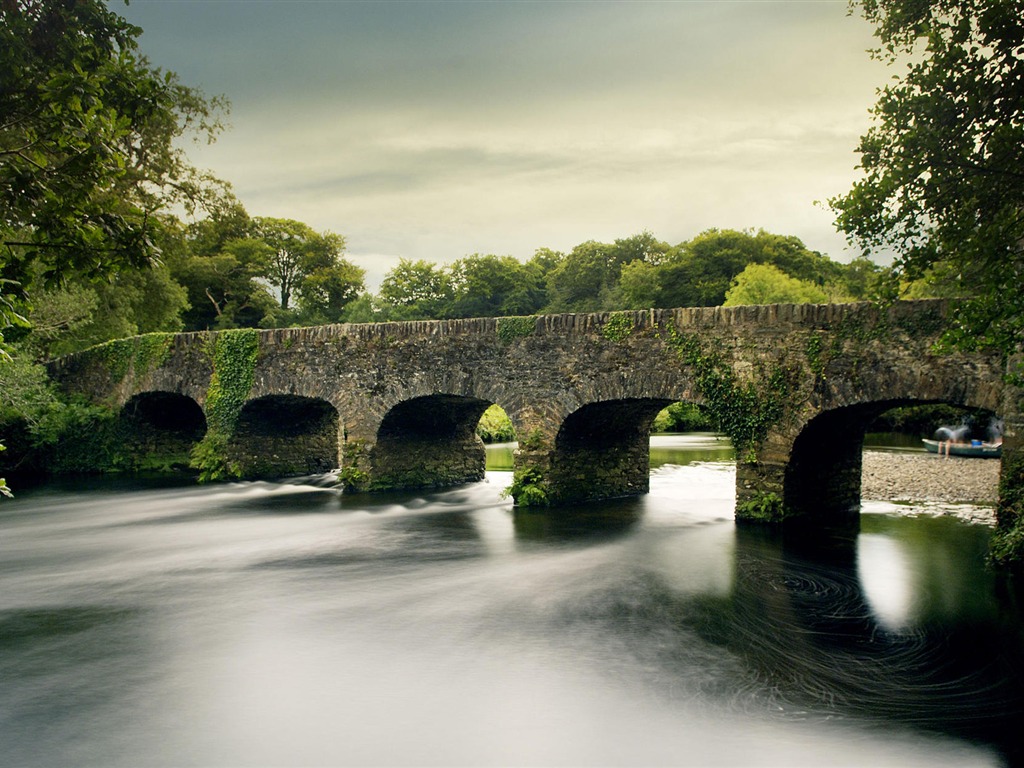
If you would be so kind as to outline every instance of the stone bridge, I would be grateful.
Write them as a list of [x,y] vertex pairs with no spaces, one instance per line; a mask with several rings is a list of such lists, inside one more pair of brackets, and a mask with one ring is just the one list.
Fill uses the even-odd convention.
[[680,400],[709,407],[737,448],[737,518],[755,520],[847,520],[859,510],[863,431],[876,415],[902,404],[943,403],[987,409],[1005,418],[1007,452],[1014,452],[1021,429],[1019,390],[1004,384],[1006,357],[977,353],[939,354],[932,349],[945,321],[946,306],[939,301],[901,302],[884,311],[868,304],[747,306],[374,324],[150,335],[114,342],[53,362],[50,374],[67,390],[120,409],[141,442],[205,440],[239,477],[273,477],[339,469],[345,486],[355,490],[442,487],[483,478],[484,448],[474,431],[481,414],[493,402],[505,409],[519,436],[512,495],[519,504],[557,504],[644,493],[648,488],[648,435],[653,418],[664,406]]

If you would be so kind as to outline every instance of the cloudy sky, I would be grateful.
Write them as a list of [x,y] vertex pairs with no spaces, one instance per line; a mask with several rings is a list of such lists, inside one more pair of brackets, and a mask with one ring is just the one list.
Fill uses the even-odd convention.
[[527,260],[539,246],[566,251],[586,240],[610,241],[646,230],[674,245],[709,228],[761,229],[800,236],[808,246],[844,261],[851,257],[823,201],[845,191],[857,176],[855,148],[878,88],[891,73],[867,56],[872,30],[861,18],[848,16],[846,0],[766,0],[556,1],[134,0],[130,6],[110,5],[144,30],[140,45],[154,65],[177,72],[185,83],[231,100],[230,128],[213,146],[190,150],[193,161],[230,181],[251,215],[293,218],[347,237],[349,258],[366,268],[371,286],[402,257],[444,262],[474,253],[509,254]]

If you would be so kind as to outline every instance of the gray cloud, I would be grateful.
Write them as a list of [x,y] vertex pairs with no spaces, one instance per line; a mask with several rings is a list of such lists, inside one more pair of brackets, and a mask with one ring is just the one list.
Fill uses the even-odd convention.
[[252,214],[292,217],[346,234],[353,254],[391,264],[398,256],[446,260],[479,251],[528,256],[541,245],[566,249],[583,240],[622,237],[645,228],[670,241],[684,240],[709,227],[758,227],[802,237],[812,247],[840,256],[842,244],[826,211],[812,203],[844,191],[855,177],[854,148],[884,71],[863,52],[872,43],[866,24],[846,16],[846,1],[830,2],[415,2],[357,2],[136,0],[124,14],[147,30],[141,42],[155,64],[177,71],[184,81],[233,99],[232,130],[215,145],[195,152],[195,161],[230,180]]

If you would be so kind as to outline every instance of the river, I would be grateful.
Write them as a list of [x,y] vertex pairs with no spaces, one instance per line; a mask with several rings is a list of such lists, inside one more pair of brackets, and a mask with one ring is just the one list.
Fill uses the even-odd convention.
[[[990,530],[949,517],[909,517],[890,504],[866,504],[858,539],[823,553],[732,522],[734,472],[728,447],[706,437],[654,438],[650,495],[548,513],[515,511],[499,492],[512,481],[508,470],[490,469],[484,482],[439,492],[341,496],[323,478],[201,486],[169,481],[93,480],[28,489],[0,507],[0,764],[15,766],[583,765],[640,766],[993,766],[1019,762],[1023,686],[1020,618],[1006,607],[983,560]],[[503,466],[500,446],[490,465]]]

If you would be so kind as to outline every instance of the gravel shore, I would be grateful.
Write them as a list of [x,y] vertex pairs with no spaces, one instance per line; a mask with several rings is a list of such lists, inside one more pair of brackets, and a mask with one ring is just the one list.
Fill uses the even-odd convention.
[[[997,502],[1000,461],[995,460],[954,457],[942,457],[927,453],[865,450],[863,454],[862,495],[863,500],[874,500],[976,505],[990,507]],[[980,516],[994,519],[994,509]]]

